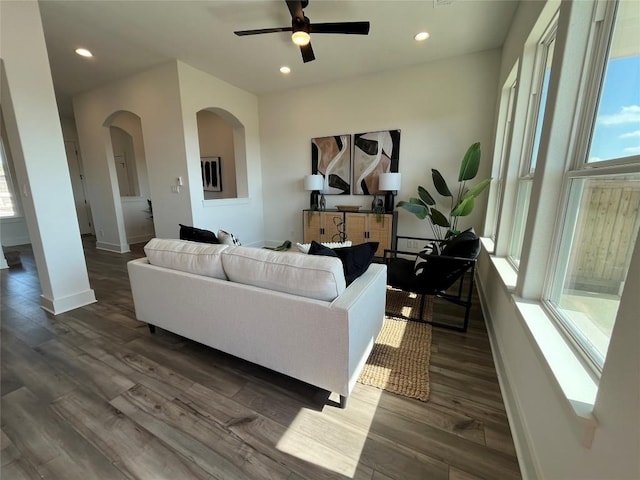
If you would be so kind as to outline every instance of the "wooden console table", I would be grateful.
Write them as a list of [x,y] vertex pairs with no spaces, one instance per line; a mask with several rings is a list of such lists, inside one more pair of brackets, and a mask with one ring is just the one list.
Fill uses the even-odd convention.
[[303,221],[304,243],[309,243],[313,240],[320,243],[325,242],[339,242],[350,240],[354,244],[359,244],[371,241],[379,242],[379,246],[375,256],[383,257],[385,249],[392,249],[395,241],[397,224],[397,212],[380,214],[369,211],[348,212],[335,210],[317,211],[306,209],[303,213]]

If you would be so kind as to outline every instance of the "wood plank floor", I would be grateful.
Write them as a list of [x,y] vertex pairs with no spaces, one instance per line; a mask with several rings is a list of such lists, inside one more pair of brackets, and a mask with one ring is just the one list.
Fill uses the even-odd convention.
[[[95,238],[83,239],[91,283],[99,302],[55,317],[39,308],[40,287],[30,246],[19,246],[23,266],[1,272],[1,479],[220,479],[353,479],[382,480],[439,479],[460,480],[521,478],[481,312],[476,299],[469,331],[464,334],[434,328],[431,362],[431,399],[426,404],[358,384],[344,410],[334,407],[329,393],[158,329],[152,336],[145,325],[135,319],[125,262],[143,255],[140,244],[124,255],[95,250]],[[439,318],[459,314],[446,305],[436,304],[433,314]]]

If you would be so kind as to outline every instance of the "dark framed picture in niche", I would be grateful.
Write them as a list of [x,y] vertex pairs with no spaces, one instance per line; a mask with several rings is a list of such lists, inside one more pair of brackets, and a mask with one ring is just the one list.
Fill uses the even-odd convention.
[[201,170],[203,187],[204,191],[221,192],[222,190],[221,165],[221,157],[201,157]]

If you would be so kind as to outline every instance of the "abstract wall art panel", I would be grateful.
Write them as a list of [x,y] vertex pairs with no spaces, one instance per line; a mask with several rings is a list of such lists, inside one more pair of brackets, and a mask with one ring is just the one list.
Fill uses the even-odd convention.
[[221,162],[221,157],[201,157],[201,169],[203,188],[205,191],[222,192]]
[[312,174],[322,174],[324,178],[324,188],[322,193],[339,195],[344,194],[349,195],[351,187],[351,150],[350,135],[342,135],[338,136],[334,136],[314,138],[311,140],[312,158]]
[[391,172],[398,172],[400,140],[400,130],[387,130],[382,131],[354,134],[354,143],[353,173],[352,177],[353,187],[352,194],[357,195],[367,195],[384,194],[378,188],[378,177],[380,173]]

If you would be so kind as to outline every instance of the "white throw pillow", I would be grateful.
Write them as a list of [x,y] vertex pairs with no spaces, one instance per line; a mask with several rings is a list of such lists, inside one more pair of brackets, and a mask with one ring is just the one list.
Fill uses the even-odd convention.
[[[419,253],[430,255],[440,255],[440,244],[437,242],[431,242],[424,247]],[[416,276],[422,274],[427,264],[427,259],[422,258],[420,255],[416,255],[416,260],[414,266],[414,273]]]
[[148,242],[144,248],[145,253],[150,264],[163,267],[220,279],[227,279],[222,266],[221,253],[229,247],[228,245],[202,243],[183,240],[153,238]]
[[[352,241],[348,240],[343,242],[322,242],[321,244],[329,248],[335,248],[348,247],[352,246]],[[297,247],[300,252],[307,254],[310,248],[311,244],[307,243],[303,244],[297,243]]]
[[230,245],[240,246],[241,244],[240,240],[233,234],[222,230],[218,230],[217,237],[221,244]]
[[296,252],[280,252],[264,249],[245,247],[229,247],[222,256],[222,263],[226,274],[230,281],[277,291],[325,301],[332,301],[342,293],[346,287],[344,272],[341,260],[336,257],[301,255]]

